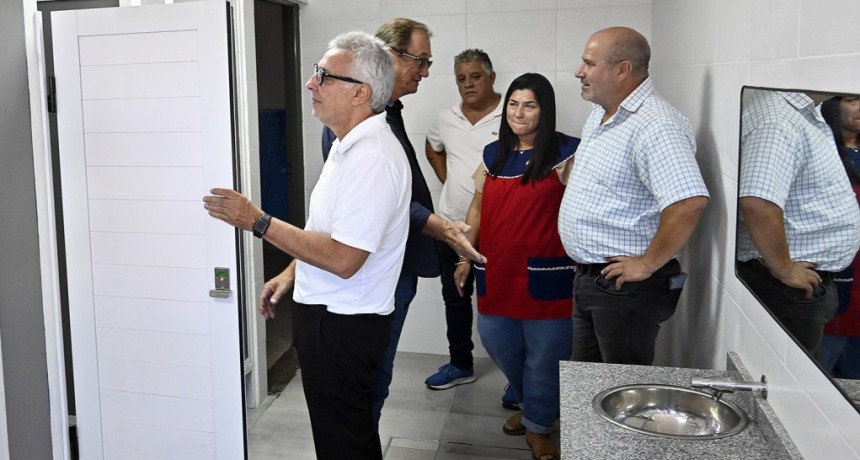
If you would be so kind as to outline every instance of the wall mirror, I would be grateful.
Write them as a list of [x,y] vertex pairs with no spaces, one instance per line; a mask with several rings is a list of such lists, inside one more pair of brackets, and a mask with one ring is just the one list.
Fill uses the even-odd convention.
[[743,87],[741,97],[740,157],[739,165],[736,275],[783,328],[859,410],[860,386],[860,278],[860,261],[857,253],[860,240],[860,96],[822,91]]

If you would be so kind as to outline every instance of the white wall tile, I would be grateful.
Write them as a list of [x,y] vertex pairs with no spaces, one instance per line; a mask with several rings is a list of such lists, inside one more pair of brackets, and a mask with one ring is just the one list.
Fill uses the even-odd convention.
[[798,65],[802,72],[798,77],[796,85],[802,89],[822,89],[837,92],[860,93],[860,80],[857,76],[857,71],[860,67],[860,48],[856,53],[842,56],[829,56],[799,59]]
[[[827,419],[830,415],[823,412],[803,389],[802,375],[797,375],[787,372],[785,395],[778,392],[773,399],[769,394],[768,399],[786,429],[791,435],[792,439],[800,452],[806,458],[813,459],[817,458],[842,459],[858,458],[858,453],[851,448],[846,441]],[[856,436],[857,424],[850,427],[845,427],[847,431],[854,431],[853,437],[856,445]],[[780,386],[775,389],[780,390]]]
[[[445,76],[453,76],[454,70],[453,58],[467,47],[466,18],[463,14],[453,16],[426,16],[413,18],[426,24],[433,34],[431,41],[431,47],[434,64],[430,72],[430,79],[445,79]],[[454,86],[454,81],[452,77],[447,80]],[[426,87],[418,92],[421,93],[426,92]]]
[[505,72],[524,72],[556,68],[556,24],[554,11],[524,11],[526,12],[476,14],[467,16],[468,47],[482,47],[492,58],[496,71]]
[[670,1],[655,1],[652,12],[653,18],[652,63],[656,66],[668,66],[688,64],[702,64],[715,62],[716,56],[716,24],[714,20],[716,8],[716,2],[692,2],[684,0],[672,0]]
[[592,109],[592,104],[581,97],[581,82],[575,78],[572,71],[560,71],[555,74],[556,83],[554,87],[556,95],[557,115],[557,130],[573,136],[580,137],[585,122]]
[[409,17],[417,20],[416,16],[441,15],[463,15],[466,11],[466,4],[467,0],[435,0],[431,2],[422,2],[411,0],[382,0],[382,15],[383,21],[397,17]]
[[752,47],[751,42],[754,27],[759,23],[758,18],[751,14],[744,13],[744,9],[751,3],[747,0],[726,0],[722,2],[717,2],[714,20],[717,24],[716,31],[716,62],[749,61]]
[[[375,20],[379,20],[382,16],[382,0],[373,0],[351,1],[344,0],[336,1],[328,1],[312,0],[300,9],[300,18],[302,23],[315,22],[324,22],[334,20],[362,20],[366,19]],[[304,42],[301,47],[305,47]],[[380,24],[385,20],[381,20]]]
[[652,32],[651,23],[651,5],[643,5],[591,8],[559,9],[557,15],[557,69],[575,71],[581,63],[581,58],[589,37],[595,32],[608,27],[617,26],[623,26],[635,29],[650,41]]
[[858,17],[860,17],[860,3],[855,0],[802,0],[800,3],[799,46],[800,57],[821,56],[841,54],[854,54],[858,52],[857,45]]
[[798,54],[798,24],[800,0],[761,0],[750,3],[747,14],[755,20],[749,43],[751,60],[768,60],[784,58],[796,58]]
[[556,9],[556,0],[532,0],[528,2],[524,2],[520,0],[467,0],[467,8],[469,13],[490,13],[503,12],[524,11],[547,10],[552,10]]
[[779,59],[781,60],[761,61],[753,61],[749,63],[749,75],[748,84],[755,86],[782,88],[797,88],[803,78],[803,73],[799,61],[795,59]]
[[[829,431],[839,432],[852,447],[856,453],[860,453],[860,438],[856,434],[857,429],[860,425],[860,412],[844,412],[839,410],[847,403],[845,397],[835,388],[830,380],[821,372],[819,368],[799,346],[788,345],[787,351],[786,368],[796,379],[801,387],[805,389],[807,393],[819,410],[828,416],[829,421],[832,426],[827,428],[828,433],[822,433],[818,440],[822,443],[829,442],[835,443],[840,449],[844,449]],[[841,458],[844,456],[836,454],[833,458]]]
[[558,0],[557,5],[559,9],[576,8],[606,7],[611,6],[640,6],[645,5],[650,6],[653,2],[650,0]]

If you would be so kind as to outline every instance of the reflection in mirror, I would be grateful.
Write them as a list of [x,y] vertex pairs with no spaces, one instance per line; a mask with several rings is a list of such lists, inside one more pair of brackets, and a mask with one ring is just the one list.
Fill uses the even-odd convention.
[[857,255],[860,244],[860,157],[858,139],[860,135],[860,100],[857,96],[813,91],[777,90],[745,87],[742,94],[739,185],[738,196],[737,275],[772,315],[829,376],[839,379],[860,379],[860,281],[854,282],[854,268],[860,269],[860,259]]

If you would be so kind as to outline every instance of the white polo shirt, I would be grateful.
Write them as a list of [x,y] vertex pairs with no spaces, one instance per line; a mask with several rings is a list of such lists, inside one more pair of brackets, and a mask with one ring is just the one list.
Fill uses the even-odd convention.
[[485,146],[497,140],[502,115],[503,97],[496,108],[490,113],[473,125],[463,114],[460,103],[440,111],[427,134],[427,138],[432,148],[437,151],[446,150],[447,179],[443,185],[437,213],[450,220],[464,220],[474,193],[474,182],[471,176],[482,161],[482,154]]
[[411,175],[407,158],[401,145],[386,123],[385,112],[365,120],[352,129],[342,140],[336,140],[310,198],[309,215],[305,230],[330,234],[333,239],[347,245],[371,253],[363,265],[350,279],[343,279],[334,274],[300,261],[297,262],[294,301],[306,304],[325,304],[330,312],[340,314],[390,314],[393,310],[393,296],[403,261],[408,230]]

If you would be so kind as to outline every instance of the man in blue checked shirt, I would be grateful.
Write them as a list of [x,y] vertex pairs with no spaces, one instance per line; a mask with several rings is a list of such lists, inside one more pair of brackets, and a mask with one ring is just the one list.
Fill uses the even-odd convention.
[[833,275],[851,264],[860,244],[860,209],[840,158],[831,131],[816,106],[831,96],[811,93],[752,90],[742,113],[741,168],[739,183],[739,206],[742,218],[738,231],[737,274],[770,311],[810,354],[817,355],[825,326],[834,316],[839,305]]
[[654,91],[648,72],[650,49],[646,38],[630,28],[615,27],[596,32],[588,39],[576,77],[582,81],[581,97],[593,103],[593,109],[583,128],[582,139],[560,209],[559,232],[567,254],[578,263],[574,285],[573,360],[648,365],[652,364],[659,325],[674,313],[685,279],[676,256],[692,234],[710,198],[695,159],[696,144],[689,120]]

